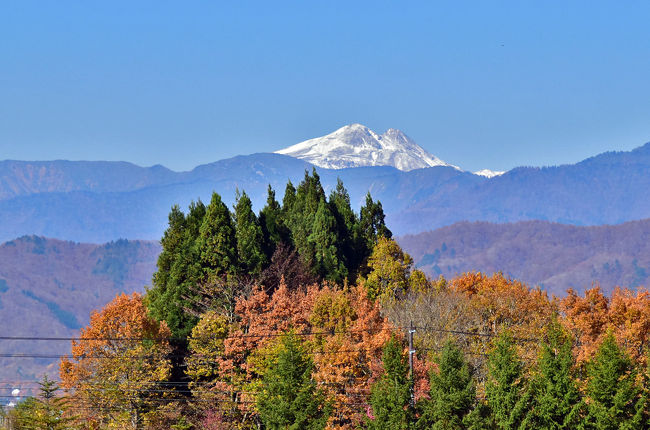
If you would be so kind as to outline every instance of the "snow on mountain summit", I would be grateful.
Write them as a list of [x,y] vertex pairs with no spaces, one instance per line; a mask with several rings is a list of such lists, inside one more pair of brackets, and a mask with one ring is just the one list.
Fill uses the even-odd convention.
[[352,124],[343,127],[325,136],[308,140],[280,150],[275,152],[304,160],[319,167],[335,169],[364,166],[392,166],[404,171],[435,166],[449,166],[461,170],[457,167],[449,164],[429,153],[418,145],[401,131],[392,128],[380,135],[360,124]]

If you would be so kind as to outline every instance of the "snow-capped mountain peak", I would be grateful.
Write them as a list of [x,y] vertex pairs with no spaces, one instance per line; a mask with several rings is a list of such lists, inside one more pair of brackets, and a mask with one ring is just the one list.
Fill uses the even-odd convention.
[[404,171],[435,166],[449,166],[461,170],[457,167],[449,164],[427,152],[401,131],[392,128],[380,135],[360,124],[355,123],[341,128],[325,136],[308,140],[275,152],[307,161],[317,166],[326,168],[335,169],[364,166],[392,166]]

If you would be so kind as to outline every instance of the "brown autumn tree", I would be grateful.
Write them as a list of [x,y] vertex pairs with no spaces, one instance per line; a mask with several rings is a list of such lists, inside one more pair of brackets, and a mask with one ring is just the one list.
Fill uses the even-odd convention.
[[479,272],[464,274],[450,281],[450,288],[465,295],[469,300],[467,311],[471,314],[476,325],[467,330],[477,335],[458,334],[471,343],[466,353],[470,355],[471,360],[477,371],[477,378],[481,383],[485,375],[485,355],[490,348],[490,340],[506,328],[510,330],[518,345],[520,356],[527,364],[532,365],[537,358],[538,336],[550,321],[558,306],[555,300],[549,300],[548,295],[539,288],[530,288],[520,281],[511,279],[498,272],[490,276]]
[[[239,321],[230,324],[222,317],[214,313],[207,313],[201,319],[190,339],[191,354],[188,360],[188,369],[193,381],[193,391],[199,407],[204,410],[204,416],[218,417],[232,427],[243,426],[256,422],[256,413],[254,409],[255,393],[266,364],[266,359],[273,354],[278,339],[291,329],[299,336],[309,333],[311,329],[308,319],[313,303],[313,297],[319,287],[315,285],[290,290],[282,279],[276,289],[268,290],[260,286],[254,286],[249,296],[237,298],[235,309]],[[218,405],[218,411],[204,405],[214,400]]]
[[382,314],[379,304],[367,297],[365,285],[361,284],[356,286],[340,288],[326,287],[318,291],[310,318],[315,333],[319,333],[311,338],[316,369],[314,376],[323,387],[328,396],[332,399],[334,408],[329,424],[329,428],[357,428],[362,422],[368,406],[371,385],[382,373],[381,359],[383,347],[395,330],[393,326]]
[[171,366],[167,356],[170,352],[169,339],[171,333],[165,322],[159,322],[149,316],[139,293],[119,295],[102,309],[91,314],[89,326],[81,329],[78,339],[72,341],[71,355],[63,358],[60,365],[61,386],[66,389],[81,421],[88,428],[139,428],[156,414],[158,407],[164,405],[165,395],[160,384],[169,377]]
[[570,330],[577,342],[575,352],[577,363],[583,364],[592,358],[609,331],[613,333],[620,345],[624,346],[628,355],[634,360],[638,360],[641,364],[645,363],[647,357],[644,353],[650,339],[650,293],[644,289],[638,289],[634,291],[628,289],[616,288],[608,299],[597,286],[585,291],[583,296],[578,295],[574,290],[568,290],[567,295],[561,302],[561,309],[565,316],[563,320],[564,325]]

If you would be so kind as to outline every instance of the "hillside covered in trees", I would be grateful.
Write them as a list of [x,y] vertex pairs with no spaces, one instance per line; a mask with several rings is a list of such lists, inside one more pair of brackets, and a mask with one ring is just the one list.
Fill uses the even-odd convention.
[[399,237],[397,242],[413,256],[417,267],[429,275],[451,277],[470,271],[501,272],[535,286],[539,286],[551,294],[563,296],[568,287],[581,292],[597,283],[605,292],[610,293],[618,286],[633,288],[650,285],[650,243],[647,239],[650,235],[650,218],[616,225],[588,226],[573,226],[539,221],[499,224],[484,222],[461,222],[432,231]]
[[13,425],[37,426],[52,421],[52,428],[215,429],[269,428],[470,429],[647,428],[650,422],[650,391],[647,348],[650,331],[650,294],[644,290],[616,289],[608,296],[596,287],[580,293],[569,290],[561,301],[502,274],[467,273],[453,278],[427,278],[393,239],[385,224],[382,205],[368,197],[359,214],[352,211],[342,183],[327,197],[315,172],[310,173],[296,186],[288,183],[281,204],[269,187],[267,203],[256,216],[245,192],[240,193],[232,213],[216,193],[207,205],[196,201],[185,213],[175,206],[171,211],[152,287],[144,294],[120,295],[93,315],[60,363],[61,388],[54,397],[47,381],[41,381],[41,395],[19,404],[8,416]]

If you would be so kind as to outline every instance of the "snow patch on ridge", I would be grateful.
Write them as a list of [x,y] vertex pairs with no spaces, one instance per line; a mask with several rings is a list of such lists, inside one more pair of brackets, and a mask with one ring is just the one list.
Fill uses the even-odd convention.
[[474,172],[472,172],[476,175],[483,176],[489,178],[491,178],[502,175],[506,172],[504,171],[493,171],[489,169],[482,169],[482,170]]

